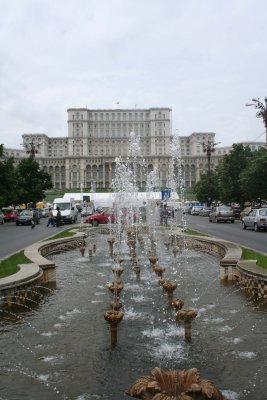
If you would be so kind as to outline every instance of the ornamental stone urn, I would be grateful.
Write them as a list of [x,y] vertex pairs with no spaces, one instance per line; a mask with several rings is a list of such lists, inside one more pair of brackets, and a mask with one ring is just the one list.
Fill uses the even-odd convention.
[[143,400],[225,400],[222,394],[211,381],[200,378],[199,371],[195,368],[184,370],[169,370],[165,371],[157,367],[151,371],[151,376],[141,376],[125,393],[126,395]]

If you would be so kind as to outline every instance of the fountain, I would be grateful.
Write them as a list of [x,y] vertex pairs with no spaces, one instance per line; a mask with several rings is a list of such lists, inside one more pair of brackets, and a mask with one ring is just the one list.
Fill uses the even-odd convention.
[[126,395],[144,400],[154,399],[171,400],[224,400],[224,398],[220,391],[216,388],[212,382],[208,380],[200,378],[199,371],[195,368],[180,371],[172,370],[165,371],[156,367],[151,372],[151,376],[143,376],[136,381],[126,392]]
[[173,304],[173,293],[177,286],[177,283],[174,282],[169,280],[165,280],[162,286],[163,286],[164,291],[166,291],[168,296],[168,304],[171,305]]
[[191,341],[191,325],[192,321],[196,318],[197,315],[197,311],[189,309],[182,309],[184,310],[179,309],[176,315],[176,320],[177,322],[182,321],[184,322],[185,336],[185,340],[190,341]]
[[158,277],[162,278],[163,272],[167,269],[163,267],[162,267],[158,264],[156,264],[153,269],[154,269],[155,272]]
[[174,299],[172,303],[173,306],[176,310],[177,311],[182,309],[184,305],[184,301],[182,299],[176,298],[178,299]]
[[[57,266],[57,290],[50,290],[37,301],[18,304],[11,310],[0,302],[0,334],[3,351],[0,360],[1,388],[1,399],[17,400],[19,393],[26,398],[45,400],[84,400],[91,399],[125,400],[125,389],[128,396],[147,399],[194,399],[245,400],[264,399],[267,391],[265,372],[267,352],[265,341],[266,310],[263,306],[245,298],[238,288],[228,284],[222,285],[219,280],[218,260],[216,256],[187,248],[181,243],[182,250],[174,254],[172,248],[177,245],[176,227],[172,225],[167,229],[161,230],[158,225],[158,206],[151,199],[148,192],[146,225],[139,221],[138,212],[135,208],[138,223],[133,224],[132,212],[129,212],[129,230],[119,219],[112,232],[115,239],[112,259],[109,253],[109,227],[93,228],[98,251],[90,255],[86,252],[83,257],[77,258],[77,249],[48,256]],[[133,178],[122,164],[119,168],[122,189],[131,195],[125,196],[118,190],[119,200],[115,206],[118,216],[127,199],[135,199],[134,191],[129,184]],[[174,308],[177,312],[190,310],[198,314],[194,316],[194,328],[190,335],[192,342],[184,340],[185,332],[182,326],[174,322]],[[134,268],[138,265],[142,267],[141,279],[137,280]],[[163,277],[154,275],[163,264],[165,269]],[[160,288],[168,287],[168,302],[171,307],[166,306],[166,295]],[[130,249],[126,241],[136,239],[134,249]],[[92,242],[89,236],[85,241],[93,253]],[[178,299],[174,299],[173,294],[177,284]],[[189,307],[182,311],[184,300]],[[112,297],[112,302],[107,291],[107,285]],[[123,285],[121,279],[123,261]],[[185,321],[180,313],[179,321]],[[150,178],[156,172],[151,170]],[[181,226],[187,226],[184,219]]]
[[79,249],[82,256],[83,257],[84,257],[85,251],[85,245],[86,244],[82,243]]
[[113,311],[109,311],[105,312],[104,316],[105,320],[109,323],[110,327],[111,339],[111,345],[114,346],[117,344],[117,328],[118,324],[122,321],[124,315],[121,311],[115,310],[111,310]]

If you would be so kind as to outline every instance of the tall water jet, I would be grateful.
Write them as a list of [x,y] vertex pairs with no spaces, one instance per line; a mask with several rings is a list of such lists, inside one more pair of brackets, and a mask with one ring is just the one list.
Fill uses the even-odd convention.
[[112,258],[113,255],[113,248],[115,241],[115,237],[110,237],[107,239],[109,246],[109,253]]

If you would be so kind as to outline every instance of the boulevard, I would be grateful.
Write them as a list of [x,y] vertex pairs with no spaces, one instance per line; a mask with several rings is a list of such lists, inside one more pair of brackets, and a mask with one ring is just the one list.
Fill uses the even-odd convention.
[[245,247],[247,247],[265,254],[267,253],[267,232],[256,232],[253,230],[243,230],[242,225],[240,220],[235,220],[235,223],[210,223],[208,217],[204,217],[188,215],[187,219],[188,223],[188,228],[197,230],[222,239],[227,240]]
[[15,222],[7,222],[0,226],[0,259],[5,258],[14,253],[16,253],[28,246],[36,242],[47,239],[48,237],[53,236],[57,233],[78,225],[64,225],[60,227],[46,227],[48,218],[41,218],[40,223],[36,225],[34,229],[31,229],[31,226],[16,226]]
[[[234,224],[228,223],[210,223],[207,217],[203,217],[188,215],[187,218],[188,228],[197,230],[222,239],[230,241],[266,254],[267,252],[267,232],[255,232],[252,230],[242,230],[241,221],[236,220]],[[65,230],[77,225],[66,225],[57,228],[47,227],[47,218],[40,219],[40,224],[33,229],[29,226],[18,226],[13,222],[5,223],[4,225],[0,225],[0,259],[4,258],[25,248],[33,243],[55,235],[59,231]],[[82,222],[78,219],[78,226]]]

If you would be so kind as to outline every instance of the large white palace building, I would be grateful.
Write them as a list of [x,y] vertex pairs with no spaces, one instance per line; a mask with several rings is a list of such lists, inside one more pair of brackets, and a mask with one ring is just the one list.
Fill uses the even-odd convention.
[[[13,156],[16,162],[28,156],[29,151],[34,147],[36,151],[35,158],[43,169],[51,175],[54,188],[85,188],[92,190],[99,188],[110,188],[115,174],[115,162],[116,156],[126,160],[129,154],[130,137],[131,131],[140,138],[140,158],[143,163],[138,164],[137,183],[140,189],[145,188],[147,173],[153,170],[157,169],[159,176],[159,187],[168,187],[172,166],[171,143],[172,137],[172,108],[126,109],[101,109],[71,108],[67,110],[68,116],[68,137],[49,137],[43,133],[26,133],[22,135],[24,148],[19,150],[13,149],[5,149],[5,156]],[[215,142],[215,132],[197,132],[187,136],[179,136],[182,170],[185,187],[191,187],[199,180],[201,173],[207,172],[208,166],[207,154],[203,150],[203,144],[210,143],[214,149],[210,162],[211,169],[217,165],[221,157],[230,152],[232,147],[218,147]],[[264,143],[245,143],[256,150]]]

